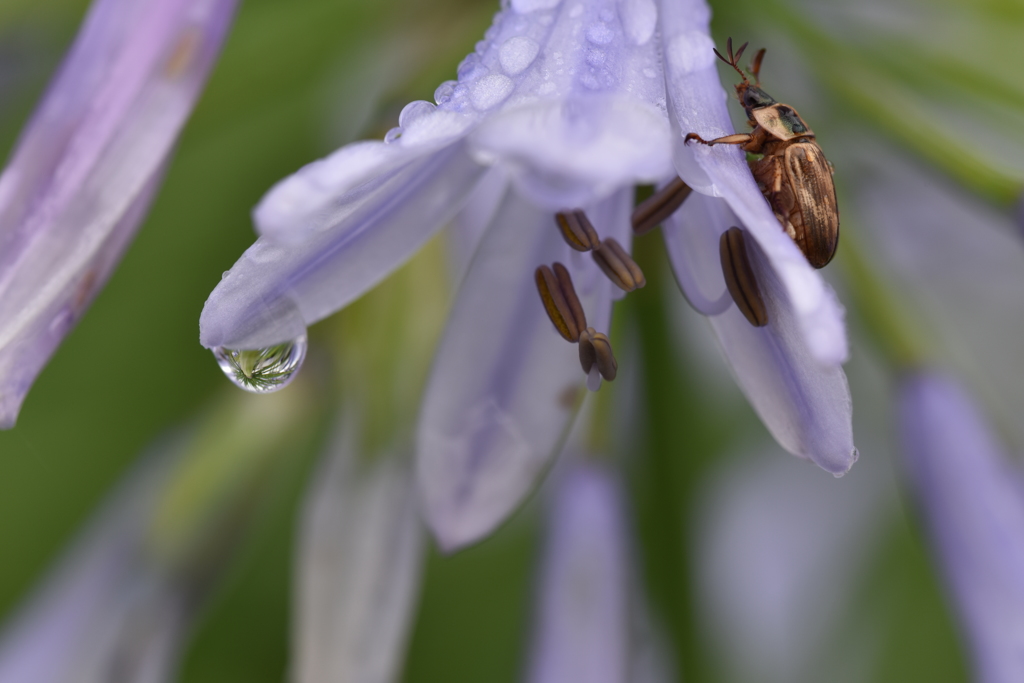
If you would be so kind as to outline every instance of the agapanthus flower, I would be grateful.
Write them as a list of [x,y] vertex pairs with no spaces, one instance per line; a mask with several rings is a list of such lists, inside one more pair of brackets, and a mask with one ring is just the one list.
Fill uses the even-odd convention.
[[108,279],[143,218],[159,186],[176,139],[201,90],[229,26],[237,0],[98,0],[93,6],[78,37],[0,177],[0,429],[13,426],[23,400],[39,372]]
[[924,372],[906,378],[901,389],[899,411],[908,478],[913,486],[973,654],[976,681],[995,683],[1019,680],[1024,673],[1024,635],[1024,492],[1024,479],[1017,463],[1011,460],[999,436],[974,398],[954,379],[940,373]]
[[[586,374],[592,389],[616,373],[608,334],[613,293],[643,285],[642,274],[628,256],[635,186],[652,183],[670,194],[679,187],[677,177],[697,191],[671,232],[687,254],[674,260],[691,301],[707,291],[720,303],[698,308],[721,319],[715,325],[743,388],[780,444],[839,475],[854,463],[848,388],[840,365],[847,354],[842,312],[832,292],[782,230],[737,149],[691,149],[683,140],[691,130],[707,136],[728,132],[729,122],[708,30],[710,12],[703,2],[513,0],[504,6],[476,50],[459,65],[458,79],[439,86],[434,103],[412,102],[383,141],[354,143],[284,179],[265,196],[253,214],[260,237],[212,292],[200,320],[202,345],[214,349],[259,349],[299,339],[310,325],[343,307],[387,276],[468,204],[482,236],[461,284],[422,404],[418,432],[416,471],[427,520],[444,548],[455,548],[488,534],[516,508],[545,471],[572,421]],[[735,224],[753,236],[752,259],[771,320],[766,328],[752,328],[724,293],[717,236]]]

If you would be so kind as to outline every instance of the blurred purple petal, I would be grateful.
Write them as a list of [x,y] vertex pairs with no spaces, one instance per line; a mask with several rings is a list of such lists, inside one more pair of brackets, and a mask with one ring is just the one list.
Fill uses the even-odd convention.
[[[769,325],[761,328],[753,327],[733,304],[722,314],[709,318],[737,382],[761,419],[779,444],[795,455],[810,459],[827,471],[837,475],[846,473],[858,458],[852,435],[852,403],[845,373],[839,365],[819,365],[809,349],[785,287],[764,255],[754,243],[748,243],[751,260],[768,311]],[[723,200],[694,194],[662,230],[675,272],[689,272],[704,296],[713,297],[726,289],[717,257],[712,264],[700,255],[717,254],[719,234],[735,223],[735,217]]]
[[534,633],[528,680],[532,683],[562,683],[570,681],[593,683],[626,683],[630,662],[630,582],[628,560],[629,554],[622,497],[617,484],[609,474],[596,465],[574,463],[556,483],[539,580],[537,623]]
[[723,197],[761,248],[791,303],[797,330],[803,337],[811,359],[820,364],[836,366],[847,360],[848,352],[842,308],[821,277],[808,263],[793,241],[785,234],[757,186],[740,149],[731,145],[706,146],[682,143],[686,133],[696,132],[707,140],[733,132],[716,66],[713,44],[708,35],[709,11],[703,0],[686,0],[671,2],[661,2],[665,65],[670,117],[673,125],[676,167],[684,181],[699,192]]
[[153,500],[159,496],[161,484],[171,469],[172,459],[165,458],[142,467],[126,483],[79,540],[36,595],[7,628],[0,643],[0,683],[104,683],[113,679],[127,683],[155,683],[172,680],[177,655],[194,609],[183,586],[172,583],[167,576],[151,566],[144,542],[152,520]]
[[240,394],[214,407],[198,425],[176,437],[165,439],[135,466],[48,577],[7,624],[0,640],[0,683],[157,683],[174,681],[183,644],[211,594],[247,540],[255,522],[264,518],[266,500],[280,491],[275,487],[296,461],[296,444],[305,443],[317,414],[310,386],[298,381],[286,397],[245,398]]
[[380,454],[372,458],[357,452],[354,442],[359,431],[351,421],[342,421],[343,427],[308,494],[296,562],[296,616],[293,621],[293,677],[295,683],[343,681],[350,683],[390,683],[400,673],[422,571],[424,538],[416,507],[411,462],[399,454]]
[[12,427],[24,396],[63,336],[72,328],[106,280],[145,213],[178,134],[198,96],[232,18],[236,0],[99,0],[92,8],[75,43],[0,178],[0,427]]
[[[828,680],[859,680],[849,676],[871,652],[872,642],[851,639],[843,627],[857,593],[855,589],[883,542],[896,506],[885,463],[859,469],[841,483],[775,454],[758,452],[719,467],[708,484],[692,519],[700,520],[693,557],[700,607],[713,645],[732,680],[756,680],[762,683],[792,683]],[[837,642],[840,653],[833,654]]]
[[415,161],[395,174],[387,185],[389,192],[370,191],[365,200],[349,206],[343,220],[332,222],[328,230],[315,232],[298,244],[281,244],[263,237],[248,249],[209,296],[200,319],[200,339],[203,346],[254,349],[289,341],[304,333],[307,326],[331,314],[360,296],[404,263],[443,225],[456,215],[485,169],[468,157],[463,142],[457,142]]
[[1024,633],[1024,484],[1018,462],[1011,461],[994,430],[972,397],[953,379],[939,374],[926,373],[906,378],[901,390],[899,415],[909,478],[917,493],[928,528],[973,652],[977,680],[987,683],[1007,683],[1024,678],[1024,651],[1020,634]]
[[[574,415],[577,395],[584,385],[576,346],[559,337],[540,303],[533,277],[536,266],[561,260],[570,270],[590,325],[601,331],[609,328],[612,286],[590,258],[570,250],[561,237],[550,212],[531,206],[512,189],[506,196],[463,281],[439,350],[424,398],[418,430],[417,477],[427,520],[442,547],[450,551],[487,535],[521,504],[555,456]],[[601,237],[614,237],[628,249],[632,191],[625,190],[588,211]]]

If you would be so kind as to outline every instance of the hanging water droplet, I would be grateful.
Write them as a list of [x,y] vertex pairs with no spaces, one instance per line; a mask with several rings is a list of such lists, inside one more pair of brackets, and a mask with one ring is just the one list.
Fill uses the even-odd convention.
[[294,340],[278,345],[252,350],[235,350],[222,347],[214,348],[213,352],[222,371],[238,387],[254,393],[269,393],[283,388],[295,377],[304,360],[308,344],[304,334]]
[[387,131],[384,137],[384,142],[388,144],[393,143],[401,137],[403,130],[401,127],[394,127]]

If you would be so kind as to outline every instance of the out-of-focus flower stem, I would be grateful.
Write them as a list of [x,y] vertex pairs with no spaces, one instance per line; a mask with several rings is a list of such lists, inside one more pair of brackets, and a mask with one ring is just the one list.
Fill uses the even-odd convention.
[[[643,582],[665,628],[681,670],[689,677],[702,660],[696,644],[700,641],[698,626],[693,619],[696,609],[690,594],[690,566],[687,561],[687,531],[683,525],[682,503],[690,486],[680,489],[680,481],[689,481],[692,468],[699,469],[702,453],[680,441],[680,404],[676,401],[685,380],[676,359],[678,355],[671,347],[672,336],[663,313],[664,278],[672,277],[665,267],[666,259],[660,240],[640,239],[635,246],[636,259],[643,264],[648,286],[626,299],[627,323],[635,327],[640,348],[638,353],[645,405],[640,408],[643,417],[635,429],[646,436],[643,451],[648,455],[630,467],[634,487],[642,489],[642,495],[634,496],[642,559]],[[693,421],[685,420],[686,427],[693,426]]]

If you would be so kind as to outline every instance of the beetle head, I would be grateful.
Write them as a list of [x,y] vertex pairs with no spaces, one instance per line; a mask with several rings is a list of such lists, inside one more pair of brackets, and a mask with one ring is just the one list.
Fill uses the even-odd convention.
[[748,43],[744,43],[734,54],[732,47],[731,36],[727,41],[727,47],[728,59],[715,49],[715,54],[723,61],[731,66],[741,76],[742,81],[735,86],[738,99],[745,110],[750,121],[754,123],[753,110],[776,104],[776,100],[760,88],[759,79],[760,66],[765,53],[764,47],[758,51],[750,68],[750,73],[755,77],[755,83],[751,83],[738,64],[738,63]]
[[747,81],[736,85],[737,95],[740,102],[747,113],[748,117],[752,119],[752,110],[776,104],[776,100],[756,85],[751,85]]

